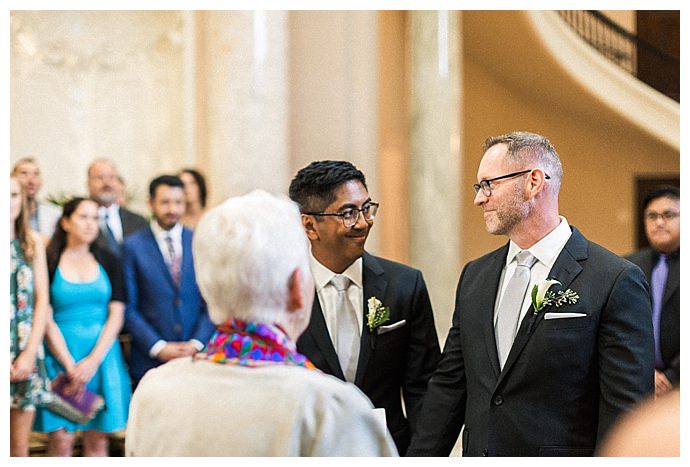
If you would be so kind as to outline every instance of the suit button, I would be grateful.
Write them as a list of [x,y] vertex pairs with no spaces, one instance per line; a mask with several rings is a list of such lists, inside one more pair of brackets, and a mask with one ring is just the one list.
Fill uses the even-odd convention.
[[175,324],[173,328],[173,330],[176,334],[180,334],[182,330],[182,328],[180,324]]
[[504,401],[502,396],[501,395],[497,395],[494,399],[493,401],[494,405],[498,406],[502,405]]
[[484,448],[482,454],[484,457],[488,457],[488,449],[486,448]]
[[176,298],[174,302],[175,306],[178,307],[180,306],[181,302],[182,301],[178,298]]

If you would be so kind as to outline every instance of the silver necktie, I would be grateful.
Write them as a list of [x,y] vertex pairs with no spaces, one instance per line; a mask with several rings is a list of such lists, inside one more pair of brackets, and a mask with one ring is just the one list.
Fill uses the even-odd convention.
[[514,274],[509,281],[502,298],[499,306],[495,331],[496,342],[500,365],[501,369],[504,366],[516,335],[522,307],[526,291],[530,281],[531,268],[536,261],[535,257],[527,251],[521,251],[516,255],[517,265]]
[[347,292],[351,282],[347,276],[341,275],[337,275],[330,280],[338,292],[336,304],[337,329],[336,338],[336,350],[343,373],[347,381],[354,382],[359,354],[360,344],[360,336],[358,330],[358,324],[355,309],[348,297]]

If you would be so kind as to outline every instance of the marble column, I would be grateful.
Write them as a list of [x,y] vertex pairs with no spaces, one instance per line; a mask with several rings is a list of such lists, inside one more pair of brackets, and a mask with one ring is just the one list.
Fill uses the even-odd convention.
[[211,205],[221,202],[230,196],[242,194],[257,188],[285,193],[290,179],[288,124],[287,45],[287,11],[205,11],[197,12],[199,51],[198,61],[197,110],[199,117],[197,132],[197,159],[208,175],[210,189]]
[[460,192],[464,189],[461,176],[460,136],[461,98],[461,30],[460,11],[411,11],[407,30],[410,56],[410,257],[412,265],[422,270],[429,288],[440,340],[444,342],[450,325],[454,302],[454,294],[460,270],[461,214]]

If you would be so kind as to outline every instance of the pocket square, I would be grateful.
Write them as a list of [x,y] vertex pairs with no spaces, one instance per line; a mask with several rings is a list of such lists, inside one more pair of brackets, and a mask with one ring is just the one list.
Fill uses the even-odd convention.
[[397,322],[393,324],[384,326],[383,325],[378,327],[377,329],[377,333],[378,335],[386,333],[392,331],[401,327],[405,325],[406,324],[406,320],[402,320]]
[[583,313],[570,313],[548,312],[550,313],[545,313],[544,318],[545,319],[554,319],[573,318],[577,318],[589,316],[587,314]]

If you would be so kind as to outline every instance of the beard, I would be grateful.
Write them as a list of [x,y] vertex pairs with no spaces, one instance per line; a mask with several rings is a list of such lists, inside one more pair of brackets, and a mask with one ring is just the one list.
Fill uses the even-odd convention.
[[104,206],[108,206],[116,202],[117,197],[117,193],[113,190],[101,190],[101,191],[93,196],[93,197],[99,204]]
[[530,210],[530,204],[524,199],[520,185],[516,183],[516,187],[508,194],[506,194],[506,199],[503,204],[497,207],[492,213],[490,218],[485,218],[486,228],[489,233],[495,235],[507,235],[520,223],[529,216]]

